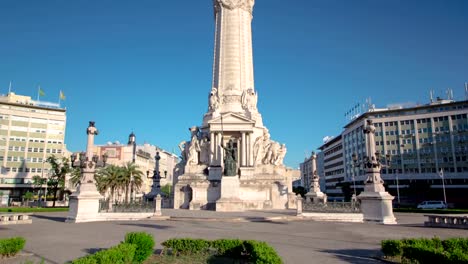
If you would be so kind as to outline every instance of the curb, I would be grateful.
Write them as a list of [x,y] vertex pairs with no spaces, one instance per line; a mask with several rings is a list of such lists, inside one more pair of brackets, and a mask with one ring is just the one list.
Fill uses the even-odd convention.
[[190,217],[175,217],[171,216],[168,220],[169,221],[191,221],[220,222],[279,222],[300,221],[305,220],[303,217],[299,216],[273,217],[247,217],[225,218],[212,218]]

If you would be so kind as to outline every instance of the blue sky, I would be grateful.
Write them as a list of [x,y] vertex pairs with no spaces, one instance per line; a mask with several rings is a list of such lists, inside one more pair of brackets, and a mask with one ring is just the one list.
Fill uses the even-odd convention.
[[[90,1],[32,1],[2,0],[0,4],[0,93],[7,93],[9,80],[13,81],[13,92],[36,97],[38,83],[46,93],[44,100],[57,102],[59,90],[65,91],[68,121],[66,136],[67,148],[73,151],[85,149],[86,137],[84,132],[89,120],[94,120],[101,133],[95,140],[101,144],[110,141],[126,142],[129,132],[134,131],[139,143],[148,142],[170,150],[176,149],[179,141],[189,139],[188,127],[200,124],[207,107],[207,95],[211,87],[214,26],[212,0],[155,1],[151,0],[129,1],[114,0]],[[462,0],[439,1],[425,0],[316,0],[257,0],[254,12],[253,31],[255,82],[259,97],[259,109],[273,139],[287,144],[288,152],[285,163],[296,168],[306,155],[321,145],[323,136],[338,135],[345,123],[344,112],[369,96],[378,107],[394,103],[428,103],[430,88],[443,97],[445,89],[452,88],[457,99],[463,99],[463,83],[468,80],[468,1]]]

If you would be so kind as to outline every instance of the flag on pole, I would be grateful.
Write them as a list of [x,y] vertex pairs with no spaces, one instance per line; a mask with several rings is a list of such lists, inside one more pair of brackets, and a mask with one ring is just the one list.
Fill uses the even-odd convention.
[[40,86],[38,88],[38,95],[41,96],[45,96],[45,92],[42,90]]
[[60,95],[59,96],[60,100],[65,100],[66,98],[64,93],[61,89],[60,91]]

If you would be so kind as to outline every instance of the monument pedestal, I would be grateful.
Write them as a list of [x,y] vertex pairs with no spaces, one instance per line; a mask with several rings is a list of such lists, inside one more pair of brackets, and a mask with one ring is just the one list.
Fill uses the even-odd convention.
[[221,193],[220,198],[216,202],[216,211],[227,212],[244,211],[243,200],[239,199],[240,191],[239,193],[240,187],[240,181],[238,176],[223,176],[221,180]]
[[103,198],[100,193],[96,189],[94,183],[84,183],[79,186],[79,190],[75,193],[70,196],[69,207],[69,212],[67,217],[66,222],[74,223],[95,221],[98,220],[99,208],[99,201]]
[[318,192],[310,191],[305,195],[306,197],[306,202],[317,203],[324,203],[328,202],[325,200],[327,199],[325,194],[323,192],[319,191]]
[[361,210],[364,216],[364,221],[377,222],[383,224],[397,224],[396,219],[393,213],[393,207],[392,202],[394,197],[389,194],[385,189],[382,183],[366,183],[364,190],[358,197],[361,202]]

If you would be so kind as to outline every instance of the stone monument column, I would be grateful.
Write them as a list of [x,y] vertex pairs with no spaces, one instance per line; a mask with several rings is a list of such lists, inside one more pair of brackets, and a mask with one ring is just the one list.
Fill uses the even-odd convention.
[[326,195],[322,192],[321,191],[319,181],[319,176],[317,170],[317,166],[316,162],[317,156],[313,151],[310,159],[311,159],[312,178],[309,192],[304,196],[306,196],[306,200],[307,202],[320,203],[326,203]]
[[393,209],[392,200],[395,198],[385,191],[385,187],[383,185],[383,181],[380,175],[381,166],[380,161],[380,153],[376,152],[375,143],[375,127],[372,122],[372,120],[367,120],[367,124],[364,129],[364,132],[366,136],[367,146],[367,156],[364,161],[364,165],[366,169],[367,178],[365,182],[364,191],[357,197],[361,202],[361,209],[364,216],[364,220],[386,224],[396,224],[396,220],[393,213]]
[[220,102],[220,113],[231,112],[243,112],[241,98],[245,91],[249,89],[254,90],[254,81],[251,25],[254,0],[214,0],[215,18],[215,39],[212,87],[217,89]]

